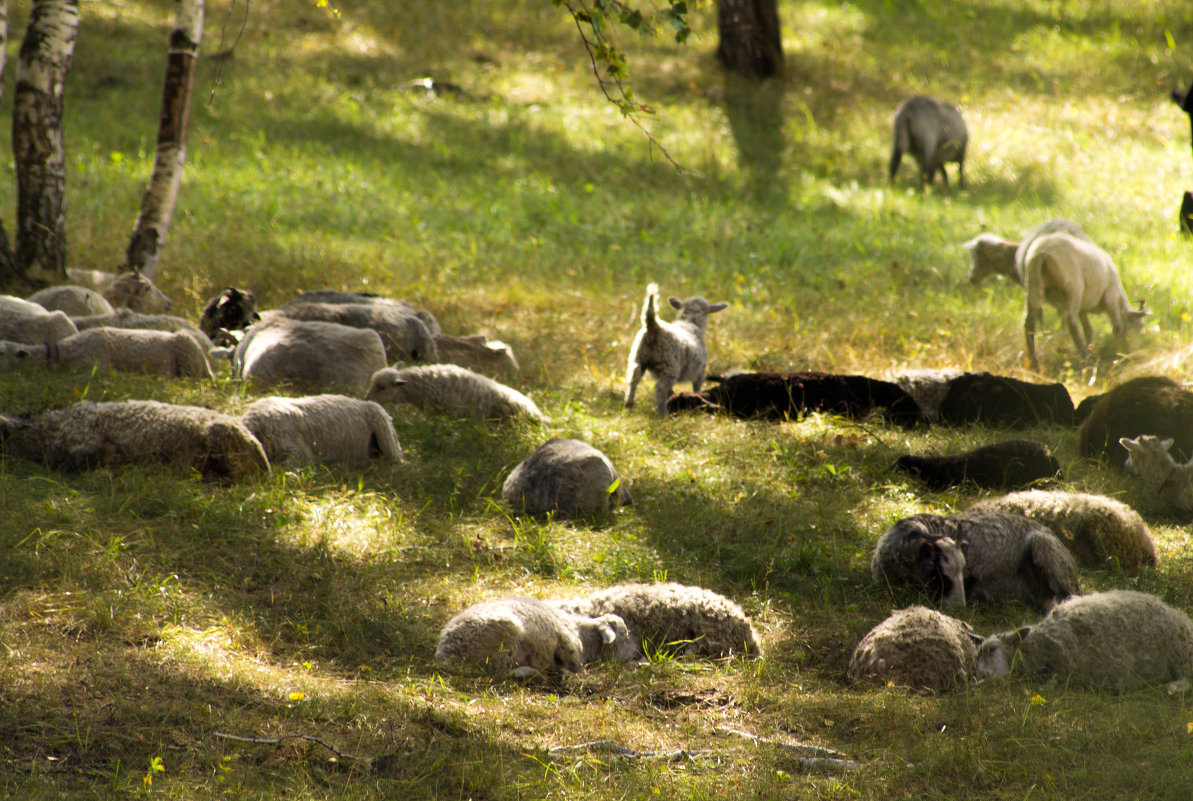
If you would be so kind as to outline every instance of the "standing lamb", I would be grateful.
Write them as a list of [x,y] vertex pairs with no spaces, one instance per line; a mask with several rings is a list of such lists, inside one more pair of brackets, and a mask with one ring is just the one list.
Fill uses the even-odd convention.
[[1122,466],[1127,454],[1120,440],[1145,434],[1174,439],[1174,455],[1180,462],[1193,457],[1193,393],[1166,377],[1147,376],[1132,379],[1117,386],[1100,396],[1092,406],[1077,433],[1079,452],[1085,458],[1107,458],[1111,464]]
[[230,352],[233,377],[248,380],[258,387],[270,387],[285,383],[304,388],[319,390],[334,387],[351,387],[361,391],[367,389],[374,373],[385,367],[385,351],[379,335],[375,331],[324,322],[291,320],[286,318],[278,318],[251,327],[236,347]]
[[89,370],[93,368],[178,377],[214,378],[207,356],[191,337],[184,333],[150,330],[107,328],[97,328],[82,331],[59,341],[36,345],[0,342],[0,369],[9,370],[40,364],[61,364],[77,370]]
[[579,440],[552,438],[538,448],[515,467],[503,484],[503,497],[513,507],[533,515],[556,514],[564,518],[584,517],[599,514],[633,501],[615,466],[602,452]]
[[272,397],[260,399],[249,406],[242,418],[244,424],[262,444],[271,463],[276,465],[288,462],[302,465],[326,460],[361,464],[377,453],[393,461],[402,461],[402,451],[390,416],[378,403],[332,394],[298,398]]
[[935,692],[944,692],[962,685],[975,675],[977,646],[982,641],[967,623],[922,606],[912,606],[896,611],[865,635],[853,651],[848,670],[851,680],[891,684]]
[[628,360],[627,385],[624,403],[626,409],[632,408],[637,387],[645,372],[649,372],[656,377],[655,398],[656,413],[660,416],[667,415],[667,402],[677,381],[691,381],[694,392],[699,392],[704,380],[707,355],[705,340],[708,315],[719,312],[728,307],[726,302],[711,304],[702,297],[694,296],[681,301],[678,297],[670,297],[667,302],[679,312],[674,322],[668,323],[657,318],[658,285],[652,282],[648,287],[641,315],[641,328],[636,335]]
[[1056,606],[1047,616],[1032,625],[995,634],[985,639],[979,648],[976,669],[980,678],[1005,677],[1017,668],[1031,674],[1051,676],[1062,683],[1114,690],[1127,690],[1153,685],[1165,685],[1170,692],[1186,689],[1193,674],[1193,621],[1182,611],[1149,594],[1124,589],[1073,597]]
[[1045,222],[1029,230],[1020,241],[1014,242],[986,233],[981,234],[961,246],[970,252],[971,264],[967,276],[970,283],[977,286],[989,275],[1001,275],[1019,285],[1023,286],[1025,258],[1028,248],[1039,236],[1050,233],[1066,233],[1080,239],[1092,242],[1077,223],[1061,218],[1056,218]]
[[1139,476],[1145,485],[1154,491],[1179,512],[1186,514],[1193,511],[1193,458],[1182,464],[1176,463],[1169,452],[1174,440],[1150,435],[1143,435],[1135,439],[1121,438],[1120,443],[1129,452],[1125,465],[1128,471]]
[[931,489],[938,490],[970,482],[980,487],[1007,489],[1019,488],[1037,481],[1056,477],[1060,472],[1060,464],[1045,444],[1034,440],[1016,439],[989,444],[958,454],[934,457],[929,456],[903,455],[896,462],[893,468],[907,472],[923,482]]
[[532,400],[522,393],[492,379],[456,365],[436,364],[402,368],[383,368],[376,371],[368,383],[367,399],[384,403],[407,403],[425,411],[443,411],[458,417],[476,417],[482,419],[510,419],[520,415],[545,424],[551,423]]
[[919,190],[923,190],[925,181],[931,185],[938,171],[947,190],[948,178],[944,167],[945,163],[954,162],[959,166],[958,182],[961,189],[965,187],[964,162],[968,136],[966,124],[956,107],[936,99],[924,96],[917,96],[904,101],[896,111],[893,127],[893,144],[889,167],[889,180],[893,183],[904,153],[909,153],[919,165]]
[[1102,312],[1110,317],[1115,336],[1122,340],[1139,331],[1146,314],[1141,301],[1138,311],[1130,308],[1117,271],[1109,255],[1092,243],[1063,233],[1054,233],[1038,237],[1027,251],[1025,266],[1025,309],[1024,324],[1026,347],[1032,370],[1039,370],[1035,333],[1045,302],[1057,308],[1064,319],[1081,358],[1086,358],[1093,334],[1088,317],[1091,312]]

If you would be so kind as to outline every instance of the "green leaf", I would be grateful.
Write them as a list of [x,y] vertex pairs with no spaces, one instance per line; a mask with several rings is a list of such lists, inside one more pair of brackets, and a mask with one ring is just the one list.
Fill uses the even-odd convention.
[[620,487],[621,479],[619,475],[612,483],[608,488],[606,492],[611,495]]

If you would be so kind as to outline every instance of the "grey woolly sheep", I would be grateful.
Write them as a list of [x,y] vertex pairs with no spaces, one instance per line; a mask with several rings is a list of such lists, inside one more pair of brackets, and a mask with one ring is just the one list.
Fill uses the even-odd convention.
[[362,463],[378,453],[393,461],[402,461],[401,448],[390,416],[378,403],[332,394],[297,398],[271,397],[259,399],[250,405],[241,420],[262,444],[271,463],[275,465],[287,462],[306,464],[318,461],[335,461]]
[[187,320],[177,316],[161,314],[143,314],[125,308],[108,315],[100,315],[77,317],[73,318],[73,322],[80,331],[98,327],[130,329],[142,329],[184,333],[191,337],[202,350],[205,355],[209,353],[213,346],[212,340],[199,327]]
[[262,319],[268,321],[280,316],[296,320],[329,322],[357,328],[374,330],[380,335],[385,348],[387,361],[410,361],[437,362],[439,357],[435,343],[425,321],[404,304],[390,303],[324,303],[291,301],[280,308],[263,312]]
[[1174,442],[1169,438],[1161,438],[1150,435],[1142,435],[1135,439],[1122,437],[1119,442],[1127,449],[1128,455],[1125,464],[1127,471],[1139,476],[1144,484],[1150,489],[1157,492],[1163,499],[1178,511],[1186,514],[1193,511],[1193,459],[1179,465],[1169,452]]
[[437,318],[428,310],[417,308],[404,301],[384,297],[374,293],[343,291],[323,289],[324,290],[309,290],[301,293],[290,303],[318,303],[378,305],[396,307],[420,318],[433,336],[443,333]]
[[438,334],[433,336],[440,361],[459,365],[494,378],[517,378],[520,374],[520,367],[510,347],[502,342],[488,339],[484,334],[457,336]]
[[615,467],[602,452],[579,440],[552,438],[538,448],[515,467],[503,484],[503,497],[514,508],[535,515],[553,513],[565,518],[583,517],[600,513],[632,502],[631,496]]
[[970,512],[1004,512],[1022,515],[1047,527],[1073,553],[1079,564],[1094,568],[1118,567],[1133,574],[1142,566],[1155,567],[1158,563],[1155,545],[1148,529],[1139,514],[1122,502],[1100,495],[1059,491],[1028,490],[978,502],[970,508]]
[[514,597],[475,604],[454,616],[441,631],[435,657],[439,662],[462,662],[482,666],[497,675],[554,672],[560,669],[576,672],[587,662],[608,656],[625,662],[635,657],[636,650],[623,621],[613,615],[586,617],[570,613],[537,599]]
[[116,309],[127,307],[135,311],[152,314],[166,312],[172,305],[170,299],[146,276],[137,271],[125,271],[113,273],[103,271],[67,268],[68,277],[75,283],[99,291],[108,302]]
[[690,654],[702,654],[717,657],[731,655],[761,655],[761,646],[758,634],[740,606],[724,596],[707,589],[673,583],[654,584],[633,583],[613,586],[585,597],[552,602],[563,609],[584,616],[616,615],[625,621],[634,643],[650,650],[678,650]]
[[208,301],[201,314],[199,325],[200,330],[209,337],[215,337],[218,330],[231,331],[244,329],[261,320],[255,295],[251,290],[242,290],[235,287],[226,287],[221,293]]
[[1054,218],[1031,229],[1017,242],[1006,240],[992,234],[984,233],[961,245],[970,253],[971,263],[967,277],[971,285],[978,285],[989,275],[1001,275],[1021,286],[1024,284],[1024,266],[1026,253],[1031,244],[1041,235],[1049,233],[1064,233],[1092,242],[1077,223],[1061,218]]
[[107,315],[114,314],[115,310],[110,302],[97,292],[86,287],[70,285],[61,285],[42,289],[32,295],[28,299],[50,311],[62,311],[73,318],[94,315]]
[[99,465],[161,462],[187,470],[196,470],[206,479],[236,479],[269,471],[269,463],[261,444],[236,418],[204,408],[147,401],[94,402],[84,401],[67,408],[26,416],[0,416],[0,442],[8,454],[69,472]]
[[968,135],[966,124],[957,108],[940,100],[924,96],[917,96],[904,101],[897,110],[894,118],[892,152],[888,169],[890,182],[894,181],[904,153],[909,153],[919,165],[919,190],[923,189],[925,181],[931,185],[937,172],[941,174],[944,187],[948,188],[948,179],[944,165],[952,161],[959,165],[958,186],[965,188],[964,164]]
[[66,314],[60,311],[50,312],[38,304],[11,295],[0,295],[0,340],[29,344],[38,344],[55,341],[77,333],[78,329]]
[[1157,376],[1143,376],[1123,382],[1097,398],[1077,432],[1079,452],[1085,458],[1107,458],[1112,465],[1122,466],[1127,455],[1121,439],[1147,434],[1174,439],[1174,456],[1179,462],[1193,457],[1193,393],[1167,377]]
[[319,390],[334,387],[351,387],[361,392],[369,387],[371,376],[386,365],[385,351],[380,336],[375,331],[325,322],[292,320],[287,318],[278,318],[252,326],[231,353],[232,376],[250,381],[256,387],[272,387],[286,382],[302,388]]
[[[962,606],[968,601],[993,602],[1017,601],[1045,609],[1079,591],[1078,571],[1073,556],[1047,528],[1020,515],[990,512],[971,512],[948,516],[918,514],[896,522],[878,539],[871,565],[873,579],[887,586],[908,583],[925,586],[947,606]],[[963,581],[958,586],[958,568]]]
[[679,311],[673,323],[658,320],[656,308],[659,285],[652,283],[648,287],[641,314],[641,327],[635,337],[628,360],[627,387],[624,402],[625,408],[632,408],[637,387],[645,372],[650,372],[656,378],[655,406],[658,416],[667,415],[667,402],[677,381],[691,381],[694,392],[700,392],[704,380],[707,355],[705,340],[708,315],[719,312],[728,307],[726,302],[710,303],[702,297],[691,297],[684,300],[672,296],[668,300],[669,304]]
[[944,692],[962,685],[975,676],[977,645],[981,640],[967,623],[922,606],[911,606],[896,611],[866,634],[853,651],[848,670],[849,678],[856,682],[877,682],[936,692]]
[[407,403],[425,411],[441,411],[460,417],[475,417],[483,419],[505,419],[522,416],[544,423],[550,422],[531,399],[519,391],[460,366],[447,364],[435,364],[402,368],[383,368],[372,374],[366,398],[383,403]]
[[1044,443],[1032,440],[1017,439],[994,443],[957,454],[934,457],[930,456],[904,455],[896,461],[894,468],[907,472],[925,483],[929,488],[937,490],[970,482],[980,487],[1010,489],[1026,486],[1037,480],[1053,478],[1061,472],[1059,463]]
[[1193,621],[1182,611],[1149,594],[1123,589],[1072,597],[1055,607],[1048,615],[1036,623],[987,637],[978,649],[977,674],[981,678],[1004,677],[1017,669],[1033,675],[1048,675],[1063,683],[1113,690],[1127,690],[1153,685],[1165,685],[1170,692],[1185,689],[1193,675]]
[[928,422],[937,423],[940,419],[940,405],[949,389],[949,382],[965,373],[955,368],[931,369],[925,368],[906,370],[892,377],[891,381],[913,398]]
[[0,341],[0,369],[8,370],[46,363],[60,364],[79,370],[95,368],[178,377],[214,378],[207,356],[191,337],[186,334],[152,330],[136,330],[112,328],[95,328],[82,331],[64,339],[39,345],[28,345]]

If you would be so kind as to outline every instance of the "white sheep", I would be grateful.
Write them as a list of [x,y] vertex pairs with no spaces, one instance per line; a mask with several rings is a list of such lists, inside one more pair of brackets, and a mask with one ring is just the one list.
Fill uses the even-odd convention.
[[515,378],[520,375],[520,367],[510,347],[501,341],[490,340],[483,334],[460,336],[438,334],[433,336],[440,362],[456,364],[494,378]]
[[1102,312],[1110,317],[1115,336],[1121,339],[1139,331],[1148,312],[1130,308],[1116,268],[1109,255],[1092,243],[1063,233],[1040,235],[1027,250],[1025,265],[1025,307],[1024,324],[1026,347],[1032,370],[1039,370],[1035,333],[1046,301],[1060,311],[1081,358],[1085,359],[1093,334],[1088,317],[1091,312]]
[[261,318],[266,321],[281,316],[299,320],[330,322],[358,328],[371,329],[379,334],[385,347],[388,361],[409,361],[436,362],[439,358],[435,342],[425,320],[412,307],[400,302],[357,303],[315,302],[307,300],[294,300],[276,309],[261,312]]
[[[361,391],[367,388],[374,373],[386,366],[385,351],[378,332],[326,322],[300,321],[280,318],[252,326],[231,352],[232,375],[251,382],[256,387],[263,388],[285,383],[304,388],[318,390],[333,387],[351,387]],[[216,348],[213,352],[223,354],[229,351]]]
[[368,383],[367,399],[384,403],[406,403],[426,411],[438,411],[461,417],[476,417],[482,419],[506,419],[521,416],[549,424],[549,420],[529,397],[506,385],[457,365],[445,364],[435,364],[401,368],[383,368],[374,373]]
[[88,370],[93,368],[178,377],[214,378],[207,356],[195,341],[186,334],[152,330],[138,330],[111,328],[93,328],[54,342],[32,345],[0,341],[0,369],[9,370],[40,364],[61,364],[77,370]]
[[645,372],[649,371],[656,378],[655,406],[658,416],[666,416],[668,400],[676,383],[680,381],[691,381],[694,393],[700,391],[704,380],[707,355],[705,340],[708,315],[719,312],[728,307],[726,302],[711,304],[702,297],[691,297],[681,301],[678,297],[670,297],[667,302],[679,312],[673,323],[658,320],[656,307],[659,288],[655,282],[648,286],[641,314],[641,327],[635,337],[628,360],[627,385],[624,401],[625,408],[632,408],[637,387]]
[[144,329],[184,333],[191,337],[198,344],[205,354],[209,354],[213,346],[212,340],[198,326],[183,318],[177,316],[161,314],[144,314],[124,308],[107,315],[96,315],[76,317],[72,319],[79,331],[100,327],[131,329]]
[[979,285],[988,276],[1001,275],[1020,286],[1024,285],[1024,268],[1026,252],[1032,243],[1042,235],[1050,233],[1066,233],[1078,238],[1090,241],[1088,237],[1077,223],[1061,218],[1054,218],[1031,229],[1016,243],[988,233],[984,233],[961,245],[970,253],[971,263],[967,278],[972,285]]
[[0,295],[0,340],[30,344],[38,344],[55,341],[75,334],[79,331],[67,314],[61,311],[48,311],[40,305],[24,299],[8,295]]
[[159,462],[200,473],[204,478],[235,479],[269,471],[271,465],[259,441],[234,417],[204,408],[147,401],[92,402],[83,401],[66,408],[27,416],[0,416],[0,438],[9,454],[65,471],[75,471],[99,465]]
[[261,442],[272,464],[292,463],[307,464],[318,461],[365,462],[373,455],[378,453],[393,461],[402,461],[401,448],[390,416],[378,403],[332,394],[297,398],[271,397],[260,399],[251,404],[241,418],[243,423]]
[[435,656],[438,661],[472,663],[499,675],[543,673],[565,670],[577,673],[585,663],[604,657],[625,661],[635,658],[637,651],[624,622],[614,614],[589,617],[570,613],[537,599],[514,597],[475,604],[451,618],[441,631]]
[[979,647],[976,669],[980,678],[1003,677],[1018,669],[1030,674],[1050,676],[1063,683],[1121,691],[1151,685],[1165,685],[1170,692],[1185,689],[1193,675],[1193,621],[1182,611],[1149,594],[1123,589],[1072,597],[1056,607],[1038,623],[988,636]]
[[552,513],[564,518],[584,517],[601,513],[633,501],[620,475],[607,456],[597,449],[579,440],[551,438],[518,464],[506,479],[502,488],[503,497],[514,509],[536,515]]
[[968,624],[949,616],[922,606],[911,606],[896,611],[865,635],[853,651],[848,670],[849,677],[855,682],[868,681],[940,692],[951,690],[975,676],[977,645],[981,639]]
[[388,298],[373,293],[322,289],[301,292],[291,303],[366,304],[398,307],[419,317],[432,335],[442,334],[441,326],[433,313],[426,309],[417,308],[405,301]]
[[970,508],[970,512],[1006,512],[1020,514],[1044,525],[1073,553],[1079,564],[1095,568],[1117,567],[1134,574],[1141,566],[1156,566],[1158,562],[1155,544],[1147,527],[1140,515],[1121,501],[1099,495],[1059,491],[1030,490],[981,501]]
[[584,616],[615,615],[624,620],[636,645],[641,645],[647,653],[654,651],[674,651],[715,656],[742,655],[757,656],[761,654],[760,639],[754,627],[739,605],[722,595],[704,588],[671,582],[655,584],[632,583],[613,586],[585,597],[554,601],[559,608]]
[[67,268],[67,275],[74,283],[99,291],[115,309],[126,307],[135,311],[146,313],[159,313],[167,311],[172,305],[170,299],[146,276],[137,271],[125,271],[114,273],[94,270]]
[[72,318],[93,315],[107,315],[114,314],[115,310],[111,303],[99,293],[87,287],[68,285],[61,285],[42,289],[27,298],[50,311],[62,311]]
[[1142,435],[1133,439],[1121,436],[1119,443],[1129,452],[1125,464],[1127,470],[1140,478],[1147,487],[1156,492],[1170,505],[1183,514],[1193,513],[1193,458],[1182,464],[1175,461],[1169,451],[1175,440],[1151,435]]

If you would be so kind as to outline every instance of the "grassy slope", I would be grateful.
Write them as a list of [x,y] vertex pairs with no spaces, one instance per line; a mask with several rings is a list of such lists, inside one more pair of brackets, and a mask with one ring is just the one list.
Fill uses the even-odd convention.
[[[886,524],[913,511],[964,509],[975,492],[925,494],[887,471],[897,452],[958,449],[1000,437],[991,430],[910,432],[819,417],[783,426],[620,412],[624,362],[645,283],[732,302],[708,335],[713,367],[820,368],[878,374],[909,364],[1021,372],[1020,294],[1008,286],[961,287],[967,261],[957,245],[983,229],[1011,236],[1052,215],[1075,218],[1116,257],[1131,297],[1146,296],[1156,316],[1127,360],[1105,353],[1095,374],[1072,367],[1070,344],[1050,311],[1042,344],[1044,368],[1077,395],[1144,371],[1185,377],[1190,309],[1189,244],[1173,235],[1179,193],[1191,185],[1187,121],[1165,98],[1170,85],[1187,82],[1191,25],[1182,2],[973,2],[966,11],[911,2],[783,3],[787,82],[741,110],[709,57],[716,31],[708,8],[690,47],[632,41],[638,90],[659,112],[648,124],[686,171],[680,175],[598,97],[571,27],[549,2],[429,3],[416,14],[394,3],[342,3],[339,22],[309,4],[254,3],[233,58],[209,57],[229,45],[241,20],[209,7],[185,184],[163,263],[162,284],[190,316],[224,284],[253,287],[267,306],[307,287],[369,288],[431,307],[449,332],[484,330],[513,344],[532,394],[557,421],[550,433],[587,438],[632,478],[637,505],[594,527],[511,518],[499,503],[499,481],[547,433],[533,426],[463,424],[400,410],[396,423],[409,460],[399,467],[313,468],[227,488],[131,468],[64,476],[12,461],[0,464],[0,784],[15,797],[169,795],[178,797],[727,798],[1162,798],[1188,793],[1190,700],[1147,692],[1122,696],[1014,681],[937,698],[849,686],[843,675],[853,644],[895,605],[869,580],[869,548]],[[550,690],[437,672],[430,658],[439,626],[464,604],[514,591],[560,596],[612,582],[666,577],[713,587],[742,601],[762,629],[769,654],[754,664],[658,663],[645,670],[601,665]],[[87,3],[69,91],[69,243],[72,266],[111,267],[122,252],[152,155],[167,4]],[[972,132],[967,191],[914,195],[908,166],[894,188],[885,184],[890,112],[902,97],[924,91],[961,102]],[[1070,487],[1121,495],[1152,521],[1165,562],[1139,577],[1086,573],[1087,587],[1139,586],[1193,611],[1193,568],[1187,531],[1122,473],[1077,459],[1072,432],[1051,428],[1026,432],[1053,444]],[[0,375],[0,411],[21,411],[89,399],[148,397],[239,410],[251,399],[238,385],[54,372]],[[857,772],[803,775],[788,753],[715,734],[718,724],[838,748],[861,762]],[[685,748],[712,752],[691,762],[626,761],[607,756],[549,756],[545,748],[605,739],[643,750]],[[427,73],[465,87],[467,96],[432,99],[397,87]],[[369,763],[296,739],[277,747],[222,740],[215,732],[264,737],[305,732]],[[1030,609],[967,611],[982,633],[1032,618]],[[17,41],[13,43],[0,117],[9,118]],[[5,193],[0,210],[11,231],[14,199]]]

